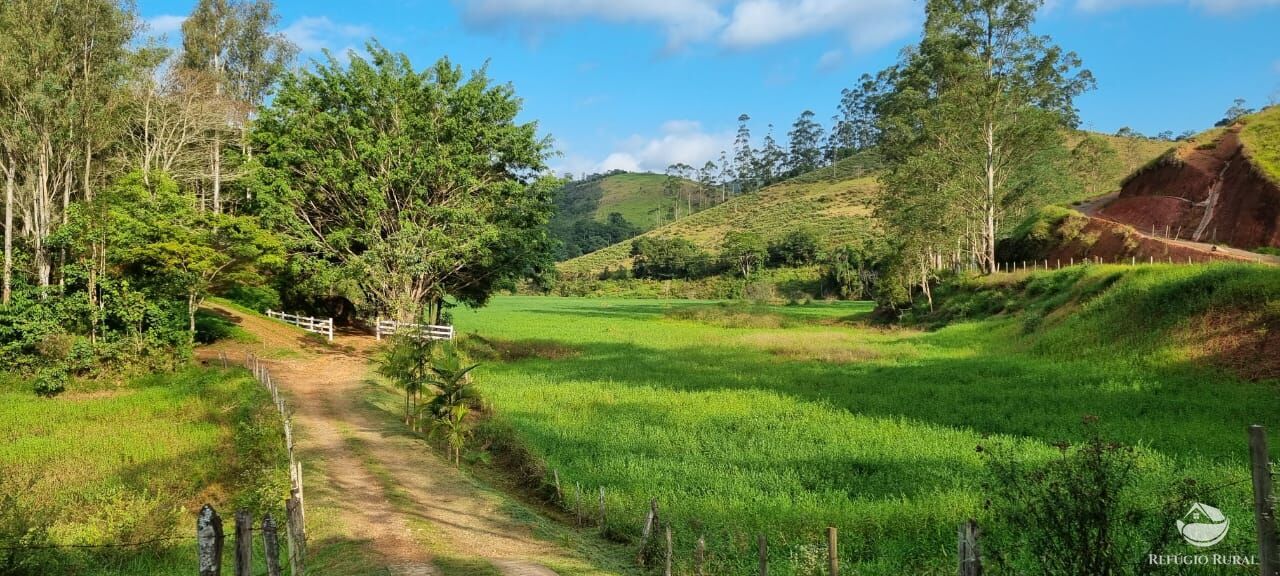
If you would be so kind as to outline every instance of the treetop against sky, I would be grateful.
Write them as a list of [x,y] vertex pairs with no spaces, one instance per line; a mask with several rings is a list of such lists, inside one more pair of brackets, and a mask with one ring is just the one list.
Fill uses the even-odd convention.
[[[562,156],[551,163],[557,170],[578,173],[615,169],[660,171],[677,161],[698,167],[731,147],[739,113],[750,113],[755,136],[763,137],[770,123],[782,135],[806,108],[825,124],[835,112],[841,89],[895,61],[900,48],[918,40],[924,3],[907,0],[383,0],[372,2],[338,0],[277,0],[285,34],[300,48],[303,60],[321,57],[322,51],[361,50],[371,36],[390,49],[407,53],[417,66],[426,66],[444,54],[467,69],[488,65],[492,78],[513,83],[526,102],[524,115],[553,137]],[[1083,127],[1110,133],[1126,125],[1147,134],[1209,127],[1238,96],[1257,108],[1280,98],[1280,46],[1272,37],[1280,21],[1280,0],[1048,0],[1034,29],[1079,55],[1098,80],[1098,87],[1078,100]],[[182,20],[195,4],[192,0],[138,0],[138,8],[155,33],[176,42]]]

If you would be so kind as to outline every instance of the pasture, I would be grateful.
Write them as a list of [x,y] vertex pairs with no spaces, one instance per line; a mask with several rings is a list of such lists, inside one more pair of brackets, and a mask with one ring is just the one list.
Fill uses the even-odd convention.
[[555,469],[566,487],[580,485],[587,494],[606,487],[610,531],[635,537],[650,499],[656,497],[676,536],[677,573],[689,573],[694,539],[705,533],[712,573],[743,574],[755,567],[755,534],[769,534],[772,574],[809,574],[823,565],[823,534],[828,524],[841,529],[841,560],[858,574],[948,574],[954,571],[956,525],[969,516],[984,521],[985,448],[996,446],[1030,463],[1057,455],[1056,442],[1080,440],[1083,416],[1097,416],[1105,436],[1133,446],[1141,484],[1136,498],[1153,509],[1164,504],[1173,487],[1188,478],[1232,519],[1233,530],[1223,550],[1248,551],[1253,532],[1244,431],[1249,423],[1271,423],[1273,449],[1278,411],[1276,382],[1244,382],[1219,371],[1175,360],[1190,357],[1174,347],[1127,354],[1083,343],[1108,341],[1108,334],[1079,332],[1074,341],[1039,337],[1015,316],[959,323],[934,332],[877,329],[864,323],[869,303],[817,303],[801,306],[767,306],[691,301],[501,297],[484,309],[454,313],[459,329],[478,350],[480,387],[493,413],[484,433],[516,443],[548,474]]
[[[9,378],[0,385],[0,521],[0,568],[15,574],[173,574],[194,572],[194,525],[197,509],[208,501],[220,511],[231,530],[231,514],[237,507],[252,510],[258,518],[268,510],[279,516],[288,489],[282,433],[266,392],[244,371],[189,368],[177,373],[153,375],[123,383],[77,383],[56,399],[33,396],[28,383]],[[230,566],[230,546],[225,561]]]

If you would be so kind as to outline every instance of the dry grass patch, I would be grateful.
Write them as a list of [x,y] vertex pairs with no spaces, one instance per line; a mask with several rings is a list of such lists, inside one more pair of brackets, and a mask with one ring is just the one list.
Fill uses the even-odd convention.
[[514,340],[488,339],[475,334],[470,334],[460,340],[460,346],[471,357],[478,360],[489,360],[511,362],[534,358],[550,360],[560,360],[574,358],[582,353],[578,348],[557,341],[537,339]]
[[742,337],[739,341],[746,345],[763,350],[776,356],[799,361],[816,361],[834,363],[856,363],[880,359],[884,356],[881,351],[865,345],[865,338],[856,338],[851,335],[838,333],[790,332],[766,332],[752,334]]

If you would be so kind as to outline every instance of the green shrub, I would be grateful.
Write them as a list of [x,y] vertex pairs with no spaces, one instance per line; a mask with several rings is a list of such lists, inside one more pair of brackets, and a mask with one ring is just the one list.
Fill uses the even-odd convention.
[[811,229],[806,227],[793,230],[768,245],[769,264],[773,266],[788,266],[793,267],[814,264],[817,259],[819,247],[818,235]]

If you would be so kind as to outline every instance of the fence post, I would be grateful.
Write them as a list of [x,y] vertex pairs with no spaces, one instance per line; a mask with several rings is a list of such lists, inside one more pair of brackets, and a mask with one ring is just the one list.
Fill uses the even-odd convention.
[[1259,548],[1260,575],[1265,576],[1277,576],[1280,572],[1280,554],[1278,550],[1276,520],[1272,487],[1270,459],[1264,428],[1259,425],[1251,425],[1248,430],[1255,506],[1255,515]]
[[605,488],[600,485],[599,492],[599,519],[600,529],[602,534],[606,532],[606,519],[607,521],[606,511]]
[[665,560],[664,576],[672,576],[673,552],[673,539],[670,524],[668,523],[665,527],[665,541],[666,545]]
[[562,503],[564,502],[564,497],[562,492],[560,478],[558,473],[558,469],[553,469],[553,473],[554,487],[557,500]]
[[197,517],[196,526],[197,549],[199,568],[199,576],[221,576],[221,563],[224,538],[221,518],[209,504],[205,504],[201,509]]
[[830,576],[839,576],[839,564],[837,542],[837,528],[833,526],[829,526],[827,530],[828,549],[829,559],[829,570]]
[[758,538],[758,549],[759,571],[759,576],[767,576],[768,572],[767,536],[761,533]]
[[654,527],[658,521],[658,504],[656,498],[652,498],[650,504],[642,532],[639,561],[643,564],[645,550],[647,546]]
[[959,576],[982,576],[982,567],[978,542],[979,536],[979,530],[975,521],[971,519],[960,525],[958,542],[959,560]]
[[281,567],[279,559],[279,552],[278,529],[272,516],[268,513],[263,520],[261,525],[261,529],[263,537],[265,560],[267,568],[267,576],[281,576]]
[[236,510],[235,515],[235,576],[252,576],[252,521],[251,514],[244,510]]
[[704,570],[705,556],[705,536],[700,536],[696,543],[694,557],[695,576],[705,576]]
[[289,499],[286,505],[287,521],[286,529],[290,556],[289,560],[291,571],[291,576],[305,576],[305,531],[298,501],[295,497]]

